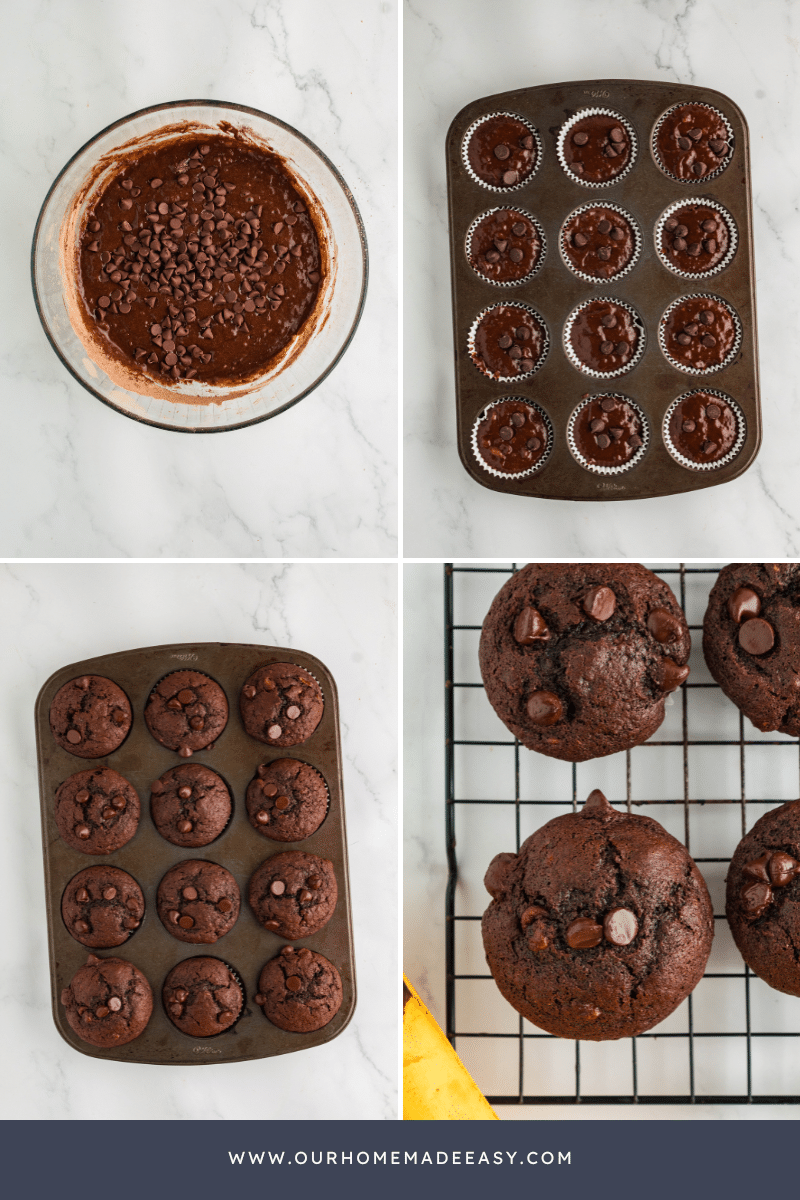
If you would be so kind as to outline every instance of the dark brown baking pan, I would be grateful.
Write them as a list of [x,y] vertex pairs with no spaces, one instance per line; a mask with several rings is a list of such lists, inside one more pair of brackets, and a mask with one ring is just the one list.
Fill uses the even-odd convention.
[[[43,836],[53,1012],[58,1031],[74,1049],[94,1057],[129,1062],[184,1065],[208,1062],[231,1062],[269,1057],[326,1043],[342,1032],[352,1016],[356,1000],[337,691],[332,675],[318,659],[300,651],[257,645],[202,643],[142,648],[108,655],[64,666],[49,678],[39,693],[35,709]],[[209,675],[223,687],[229,703],[229,722],[213,746],[196,753],[189,761],[209,766],[225,780],[233,797],[233,815],[225,831],[210,845],[193,850],[172,845],[159,835],[150,815],[150,784],[169,768],[188,761],[155,741],[144,722],[143,711],[152,688],[168,672],[190,667]],[[144,973],[153,989],[154,1012],[143,1034],[125,1045],[108,1049],[94,1047],[78,1038],[69,1026],[59,995],[90,954],[128,959]],[[332,860],[338,884],[338,904],[328,924],[313,936],[291,943],[265,930],[256,920],[247,901],[248,882],[255,868],[268,857],[295,848]],[[142,812],[137,834],[114,854],[95,857],[72,849],[61,839],[54,818],[54,795],[59,785],[71,774],[98,766],[109,766],[129,780],[140,796]],[[326,1027],[311,1033],[290,1033],[273,1026],[253,1000],[261,968],[287,944],[309,947],[327,957],[340,971],[344,992],[341,1010]],[[246,735],[239,713],[239,691],[252,671],[271,662],[292,662],[311,673],[320,683],[324,698],[324,714],[314,734],[303,744],[284,749],[267,746]],[[234,875],[242,896],[240,916],[230,932],[209,946],[176,941],[161,924],[155,902],[159,882],[169,867],[192,857],[219,863]],[[257,833],[247,820],[245,791],[259,764],[283,757],[297,758],[321,771],[331,795],[327,818],[313,835],[296,843],[273,842]],[[142,888],[147,908],[143,922],[124,945],[111,950],[90,951],[71,937],[60,916],[63,888],[79,870],[96,863],[118,866],[133,876]],[[113,679],[128,695],[134,713],[131,731],[118,750],[102,759],[84,759],[69,754],[54,741],[49,726],[49,709],[56,692],[66,681],[92,673]],[[233,1027],[211,1038],[195,1038],[181,1033],[166,1016],[161,999],[162,983],[173,965],[200,954],[223,959],[239,975],[246,996],[242,1014]]]
[[[649,81],[603,80],[554,84],[493,95],[472,102],[456,116],[447,134],[447,156],[458,441],[462,463],[472,478],[489,489],[516,494],[574,500],[635,499],[686,492],[727,482],[741,475],[754,461],[761,441],[748,132],[743,113],[729,97],[707,88]],[[660,315],[677,297],[708,291],[731,303],[740,317],[743,337],[739,351],[730,366],[706,375],[691,375],[674,368],[661,353],[657,337]],[[609,380],[585,376],[570,363],[561,345],[564,321],[577,303],[604,294],[634,305],[647,331],[645,352],[635,368]],[[583,395],[619,391],[643,408],[651,430],[647,449],[636,466],[615,475],[595,475],[579,465],[567,445],[567,420]],[[709,388],[721,390],[737,402],[745,417],[747,438],[735,459],[716,469],[688,469],[678,464],[665,447],[661,432],[664,415],[671,402],[686,391]],[[476,417],[490,401],[512,395],[535,400],[549,415],[554,433],[552,453],[538,472],[517,480],[500,478],[480,468],[470,445]],[[729,265],[717,273],[694,281],[679,278],[660,263],[655,248],[654,230],[659,216],[672,202],[716,199],[733,216],[738,232],[738,247]],[[659,170],[651,150],[652,131],[661,114],[673,105],[694,102],[710,105],[725,115],[735,135],[731,163],[715,178],[695,183],[678,183]],[[642,250],[635,267],[618,279],[587,283],[573,275],[560,258],[559,233],[565,219],[576,207],[589,202],[620,205],[634,216],[642,235]],[[514,300],[530,303],[543,317],[550,335],[550,350],[542,367],[526,380],[502,383],[486,378],[467,355],[468,332],[483,308]],[[472,269],[465,254],[465,237],[473,220],[491,208],[507,206],[525,208],[543,226],[547,248],[543,266],[530,282],[501,287],[483,279]],[[635,165],[622,179],[608,186],[589,187],[570,179],[560,165],[555,147],[562,124],[583,108],[608,108],[628,119],[639,143]],[[473,121],[496,112],[515,113],[536,127],[542,143],[541,163],[526,185],[500,192],[482,186],[470,176],[461,158],[463,138]]]

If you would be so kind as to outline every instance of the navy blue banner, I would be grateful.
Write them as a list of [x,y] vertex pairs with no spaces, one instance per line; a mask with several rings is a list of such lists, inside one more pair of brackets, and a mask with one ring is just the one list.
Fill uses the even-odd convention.
[[9,1197],[30,1196],[73,1200],[111,1196],[115,1200],[241,1196],[304,1196],[310,1188],[332,1197],[442,1197],[444,1189],[458,1188],[458,1200],[485,1199],[496,1189],[512,1186],[522,1195],[573,1200],[629,1200],[686,1200],[691,1197],[706,1199],[724,1189],[729,1197],[756,1197],[766,1187],[770,1194],[797,1194],[796,1121],[531,1121],[521,1122],[235,1122],[17,1121],[2,1125],[4,1191]]

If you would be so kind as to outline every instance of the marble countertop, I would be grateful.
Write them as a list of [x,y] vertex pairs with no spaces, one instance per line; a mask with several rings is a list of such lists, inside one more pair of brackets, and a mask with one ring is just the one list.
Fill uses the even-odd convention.
[[[0,554],[9,557],[369,557],[394,555],[396,446],[397,11],[394,0],[257,0],[217,3],[212,0],[139,0],[134,10],[120,0],[46,0],[35,6],[11,6],[5,14],[2,51],[5,126],[0,153],[5,186],[0,211],[5,283],[0,298],[0,386],[4,399],[5,467],[0,484]],[[362,321],[344,357],[324,383],[292,409],[255,427],[208,437],[182,435],[140,425],[108,409],[78,384],[55,356],[39,323],[30,287],[29,246],[38,212],[52,181],[70,157],[101,128],[141,107],[183,98],[223,99],[261,109],[300,129],[331,159],[351,188],[364,220],[371,255],[369,287]]]
[[[397,569],[394,565],[169,565],[111,564],[89,565],[20,564],[0,566],[0,651],[5,679],[0,700],[0,790],[5,837],[0,841],[1,872],[10,901],[0,953],[4,983],[0,997],[0,1020],[4,1081],[1,1117],[8,1119],[392,1119],[396,1118],[399,990],[397,975],[396,621]],[[240,1063],[175,1068],[104,1061],[78,1053],[62,1039],[52,1021],[33,710],[40,685],[61,665],[98,654],[162,643],[220,640],[281,645],[305,650],[321,658],[335,678],[339,694],[358,1000],[353,1020],[338,1037],[321,1047],[273,1058]]]
[[[643,556],[655,547],[662,556],[796,557],[800,551],[800,494],[797,488],[793,431],[798,398],[797,315],[800,301],[800,213],[795,130],[800,88],[800,8],[788,0],[714,2],[710,0],[635,0],[613,5],[570,0],[554,4],[521,0],[406,0],[404,11],[405,345],[405,553],[412,557],[516,555],[522,548],[542,556]],[[762,452],[748,472],[730,484],[680,496],[609,504],[573,503],[508,496],[479,487],[462,469],[456,450],[444,143],[451,120],[464,105],[478,97],[517,88],[584,78],[638,78],[703,85],[730,95],[744,112],[750,129],[763,432]]]

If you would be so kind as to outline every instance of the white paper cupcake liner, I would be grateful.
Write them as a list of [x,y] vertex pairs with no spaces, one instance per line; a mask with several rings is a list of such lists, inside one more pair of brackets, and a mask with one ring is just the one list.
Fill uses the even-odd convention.
[[[651,137],[651,151],[655,162],[659,169],[670,179],[678,183],[690,186],[705,183],[716,178],[726,169],[733,157],[735,150],[735,142],[733,130],[726,116],[713,106],[701,102],[685,101],[671,106],[660,116],[653,129]],[[729,152],[721,161],[717,169],[694,179],[685,179],[676,175],[667,168],[660,157],[657,145],[657,138],[659,130],[666,119],[677,110],[688,106],[706,109],[720,118],[728,131],[728,143],[731,148]]]
[[[672,402],[665,413],[662,424],[662,435],[664,443],[671,456],[680,465],[692,471],[709,471],[719,469],[735,459],[741,451],[747,433],[745,416],[739,405],[726,393],[712,388],[698,387],[683,393]],[[682,401],[697,392],[716,397],[731,407],[737,419],[737,437],[731,449],[725,456],[713,462],[699,463],[682,455],[673,444],[669,431],[670,419],[675,410]]]
[[[655,248],[660,262],[673,274],[680,278],[692,281],[707,279],[719,273],[729,265],[735,255],[738,245],[738,232],[734,219],[724,206],[710,197],[699,197],[693,198],[685,197],[669,205],[660,216],[655,227]],[[668,218],[688,204],[696,204],[711,208],[719,212],[727,225],[729,233],[729,246],[724,258],[715,266],[703,272],[692,273],[679,270],[663,252],[661,242],[665,224]]]
[[[598,198],[581,205],[571,211],[563,222],[559,235],[559,248],[563,262],[572,274],[584,281],[596,285],[609,286],[622,278],[631,271],[638,261],[642,249],[643,239],[641,231],[637,223],[630,213],[620,206]],[[626,220],[632,231],[634,238],[634,251],[627,265],[614,275],[601,278],[580,271],[571,261],[565,250],[567,226],[572,219],[584,212],[596,208],[607,209],[618,214]]]
[[[550,346],[549,330],[544,319],[538,311],[530,305],[516,300],[505,300],[489,306],[481,311],[475,319],[471,327],[468,337],[467,350],[470,358],[476,368],[484,377],[500,383],[513,383],[523,380],[528,379],[538,371],[546,360]],[[543,330],[543,341],[541,353],[531,370],[512,376],[495,376],[485,371],[477,364],[476,359],[475,334],[482,318],[494,309],[499,307],[513,307],[527,312],[533,316]]]
[[[605,107],[588,107],[580,110],[561,126],[557,141],[557,155],[562,168],[569,179],[587,188],[605,188],[618,183],[627,176],[635,164],[638,154],[638,140],[634,129],[629,120],[616,111]],[[630,139],[631,151],[626,167],[609,180],[595,182],[584,179],[573,173],[566,161],[563,148],[569,131],[582,119],[597,115],[610,116],[626,130]]]
[[[583,374],[602,381],[615,378],[632,370],[641,359],[645,349],[646,341],[645,327],[640,315],[631,305],[616,298],[608,296],[599,296],[582,302],[573,309],[568,316],[564,325],[562,337],[562,345],[565,353],[571,364]],[[629,362],[612,371],[602,372],[589,367],[578,358],[570,341],[570,336],[573,325],[582,310],[592,304],[603,302],[613,304],[626,310],[632,317],[639,331],[638,343],[636,351]]]
[[[704,377],[724,369],[733,362],[740,349],[742,341],[742,324],[737,312],[730,303],[711,293],[692,293],[680,297],[671,303],[664,312],[659,320],[658,339],[662,353],[669,364],[684,373],[698,377]],[[665,332],[665,324],[671,312],[688,299],[707,299],[723,305],[733,318],[735,329],[734,343],[722,363],[702,369],[694,368],[682,363],[671,356],[666,347]]]
[[[553,424],[548,414],[538,403],[526,397],[511,395],[505,395],[484,406],[474,421],[470,440],[474,457],[479,466],[489,474],[497,478],[508,480],[518,480],[539,472],[547,462],[552,451],[554,440]],[[544,452],[532,466],[523,472],[512,473],[499,471],[489,465],[480,454],[477,443],[477,431],[480,423],[491,409],[505,401],[513,401],[523,403],[535,410],[542,419],[547,433],[547,441]]]
[[[595,474],[608,475],[617,475],[630,470],[640,462],[648,447],[650,439],[649,421],[640,406],[627,395],[616,392],[605,392],[587,395],[570,415],[567,428],[567,439],[570,451],[578,463],[587,470]],[[623,401],[636,411],[642,425],[642,444],[628,462],[615,466],[607,466],[590,463],[579,450],[575,441],[574,430],[577,419],[582,410],[595,400],[601,400],[608,397]]]
[[[528,119],[519,114],[504,110],[485,114],[471,124],[464,135],[461,148],[461,158],[464,166],[471,179],[481,187],[499,194],[506,195],[518,190],[528,184],[536,175],[540,167],[544,150],[543,142],[538,131]],[[468,152],[468,147],[471,136],[476,129],[490,119],[503,116],[518,120],[525,125],[533,137],[536,148],[536,159],[532,170],[524,179],[515,184],[507,186],[496,186],[485,182],[475,173],[469,161]]]
[[[496,287],[516,287],[529,282],[538,274],[546,258],[547,246],[546,238],[543,227],[535,217],[528,211],[517,206],[505,205],[499,206],[485,211],[475,218],[469,227],[465,236],[465,254],[469,265],[480,280]],[[487,216],[506,209],[517,212],[534,226],[540,239],[541,249],[538,257],[531,271],[526,275],[516,280],[509,281],[492,279],[475,268],[470,260],[471,244],[472,235],[477,227]]]

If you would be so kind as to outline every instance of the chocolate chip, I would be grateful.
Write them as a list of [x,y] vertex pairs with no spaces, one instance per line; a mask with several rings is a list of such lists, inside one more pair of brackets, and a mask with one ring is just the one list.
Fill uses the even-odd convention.
[[601,354],[606,355],[610,355],[614,348],[613,344],[609,341],[602,341],[599,348]]
[[611,222],[605,219],[601,219],[598,223],[597,227],[598,233],[605,234],[609,232],[611,228]]
[[632,434],[628,439],[628,445],[632,448],[637,449],[644,444],[642,438],[637,434]]
[[559,698],[551,692],[545,691],[535,691],[529,697],[526,706],[527,715],[536,726],[550,726],[555,724],[563,718],[563,705]]
[[314,889],[316,889],[320,886],[321,882],[321,878],[314,874],[308,877],[307,882],[308,886]]
[[196,890],[193,886],[187,886],[182,889],[182,894],[184,898],[191,901],[197,899],[198,894]]
[[514,412],[509,418],[510,424],[515,427],[518,428],[522,427],[525,423],[525,415],[520,412]]
[[711,238],[704,241],[703,246],[706,252],[710,254],[715,254],[717,247],[717,243],[715,239]]
[[716,443],[709,440],[705,440],[701,446],[701,453],[706,454],[710,454],[717,449]]
[[623,946],[630,944],[634,939],[638,931],[638,921],[634,913],[624,908],[618,908],[610,911],[604,918],[603,929],[606,940],[614,945]]
[[269,813],[265,810],[260,810],[255,814],[257,822],[260,824],[267,824],[270,822],[270,818]]
[[580,917],[571,922],[567,928],[565,936],[569,946],[574,949],[581,949],[592,948],[600,944],[603,937],[603,927],[590,918]]
[[579,130],[573,133],[572,140],[575,145],[582,146],[588,144],[589,137],[587,133]]
[[763,913],[772,901],[772,891],[768,884],[763,882],[755,882],[744,886],[740,893],[740,900],[746,915],[752,918],[757,918]]
[[647,623],[648,629],[657,642],[661,644],[667,644],[677,641],[681,632],[681,622],[676,615],[665,609],[653,609],[648,616]]
[[674,216],[667,219],[665,223],[665,228],[670,231],[674,231],[678,225],[678,220]]
[[782,887],[788,885],[795,876],[800,873],[800,864],[789,855],[781,851],[777,851],[769,858],[769,876],[773,887]]
[[506,159],[510,156],[510,148],[502,143],[494,147],[494,155],[497,159],[502,161]]
[[302,989],[302,980],[297,976],[293,976],[286,977],[286,989],[293,993]]
[[85,933],[89,931],[89,926],[87,922],[79,920],[74,923],[74,928],[76,932],[81,933]]
[[162,186],[163,181],[159,178],[155,178],[150,181],[151,188],[155,189]]
[[122,1008],[122,1000],[116,996],[111,996],[108,1000],[107,1005],[108,1009],[113,1012],[119,1012]]
[[512,440],[513,436],[513,429],[509,426],[502,426],[499,430],[499,436],[502,440],[507,441]]
[[68,731],[66,735],[66,739],[72,744],[76,745],[80,743],[82,739],[79,731],[73,729]]
[[696,176],[701,176],[705,174],[707,169],[705,164],[699,160],[692,164],[691,170]]
[[216,907],[221,913],[226,914],[232,911],[233,907],[232,901],[228,897],[223,897],[217,902]]
[[85,789],[80,789],[76,794],[75,798],[78,803],[82,804],[86,802],[90,797],[89,791]]
[[719,139],[709,139],[708,145],[716,156],[720,156],[726,153],[728,149],[728,144],[726,141]]
[[690,673],[689,667],[679,665],[671,659],[664,657],[657,669],[657,684],[663,692],[668,693],[674,691],[683,683]]
[[248,685],[243,689],[243,693],[247,699],[251,699],[255,697],[257,689],[252,685]]
[[526,448],[532,451],[537,451],[541,448],[542,444],[540,439],[536,437],[531,437],[526,443]]
[[623,131],[620,127],[614,127],[609,131],[609,136],[612,141],[619,144],[625,142],[625,135]]
[[741,587],[735,591],[728,601],[727,607],[730,617],[738,624],[744,619],[758,616],[761,610],[761,599],[755,591],[746,587]]
[[691,256],[699,256],[702,251],[702,246],[700,242],[696,242],[688,245],[687,249],[687,253]]
[[185,800],[191,798],[192,792],[191,786],[187,785],[183,785],[177,789],[177,794],[180,798]]
[[75,896],[76,900],[82,903],[88,901],[90,897],[88,892],[85,888],[81,888],[77,890],[77,891]]
[[519,138],[519,143],[522,148],[530,150],[533,149],[534,142],[532,135],[525,135]]
[[108,1006],[102,1005],[95,1010],[95,1016],[99,1019],[103,1019],[108,1015],[110,1010]]
[[775,635],[774,630],[770,623],[761,617],[752,617],[741,624],[738,635],[739,644],[746,652],[754,656],[764,655],[772,649],[775,643]]
[[263,793],[269,797],[272,797],[276,795],[278,789],[274,783],[270,782],[263,784]]
[[508,334],[503,334],[498,340],[498,346],[503,349],[508,349],[512,344],[512,337]]
[[694,432],[696,428],[696,424],[692,419],[684,420],[681,427],[683,432],[690,433]]
[[108,887],[104,889],[102,894],[104,899],[108,900],[112,900],[117,896],[117,891],[115,887]]
[[120,795],[117,795],[112,798],[111,802],[112,806],[116,809],[124,809],[126,806],[126,801],[124,797]]
[[615,350],[618,357],[624,357],[628,353],[630,348],[627,342],[618,342],[615,347]]
[[676,335],[676,340],[679,344],[684,345],[690,345],[692,340],[691,336],[686,333],[682,332]]
[[575,246],[582,247],[586,245],[589,239],[585,235],[578,231],[576,231],[573,235],[572,241]]
[[86,825],[82,825],[76,827],[75,831],[78,837],[83,840],[87,840],[90,836],[90,830]]
[[686,250],[687,244],[684,238],[680,237],[675,237],[672,244],[674,249],[679,252]]
[[284,894],[286,887],[285,883],[281,880],[277,879],[272,881],[270,888],[271,893],[276,896]]
[[512,227],[512,232],[514,235],[519,237],[524,235],[526,233],[527,229],[526,225],[522,222],[516,222]]
[[549,639],[549,632],[545,621],[541,614],[535,608],[528,606],[520,611],[515,620],[513,634],[515,641],[520,645],[530,645]]
[[188,820],[183,820],[178,824],[178,828],[179,832],[186,834],[192,831],[193,827],[192,822]]
[[275,740],[281,736],[282,730],[281,726],[276,724],[269,727],[268,731],[268,735],[271,739]]
[[678,137],[677,142],[679,148],[685,151],[691,149],[692,143],[688,138],[684,137]]
[[185,929],[189,929],[193,927],[195,923],[192,917],[188,915],[184,915],[179,918],[178,923],[180,927]]
[[515,170],[508,170],[503,175],[503,183],[509,186],[515,184],[518,180],[518,172]]
[[605,586],[597,586],[591,588],[586,594],[583,600],[583,611],[594,620],[603,622],[609,619],[614,613],[616,606],[616,596],[612,589]]
[[[721,414],[721,408],[717,405],[713,403],[707,405],[706,410],[706,416],[711,419],[717,419]],[[702,338],[703,344],[708,346],[715,344],[715,339],[707,340],[707,338]]]
[[509,257],[512,262],[518,263],[523,259],[523,254],[521,250],[517,248],[512,248],[509,252]]

